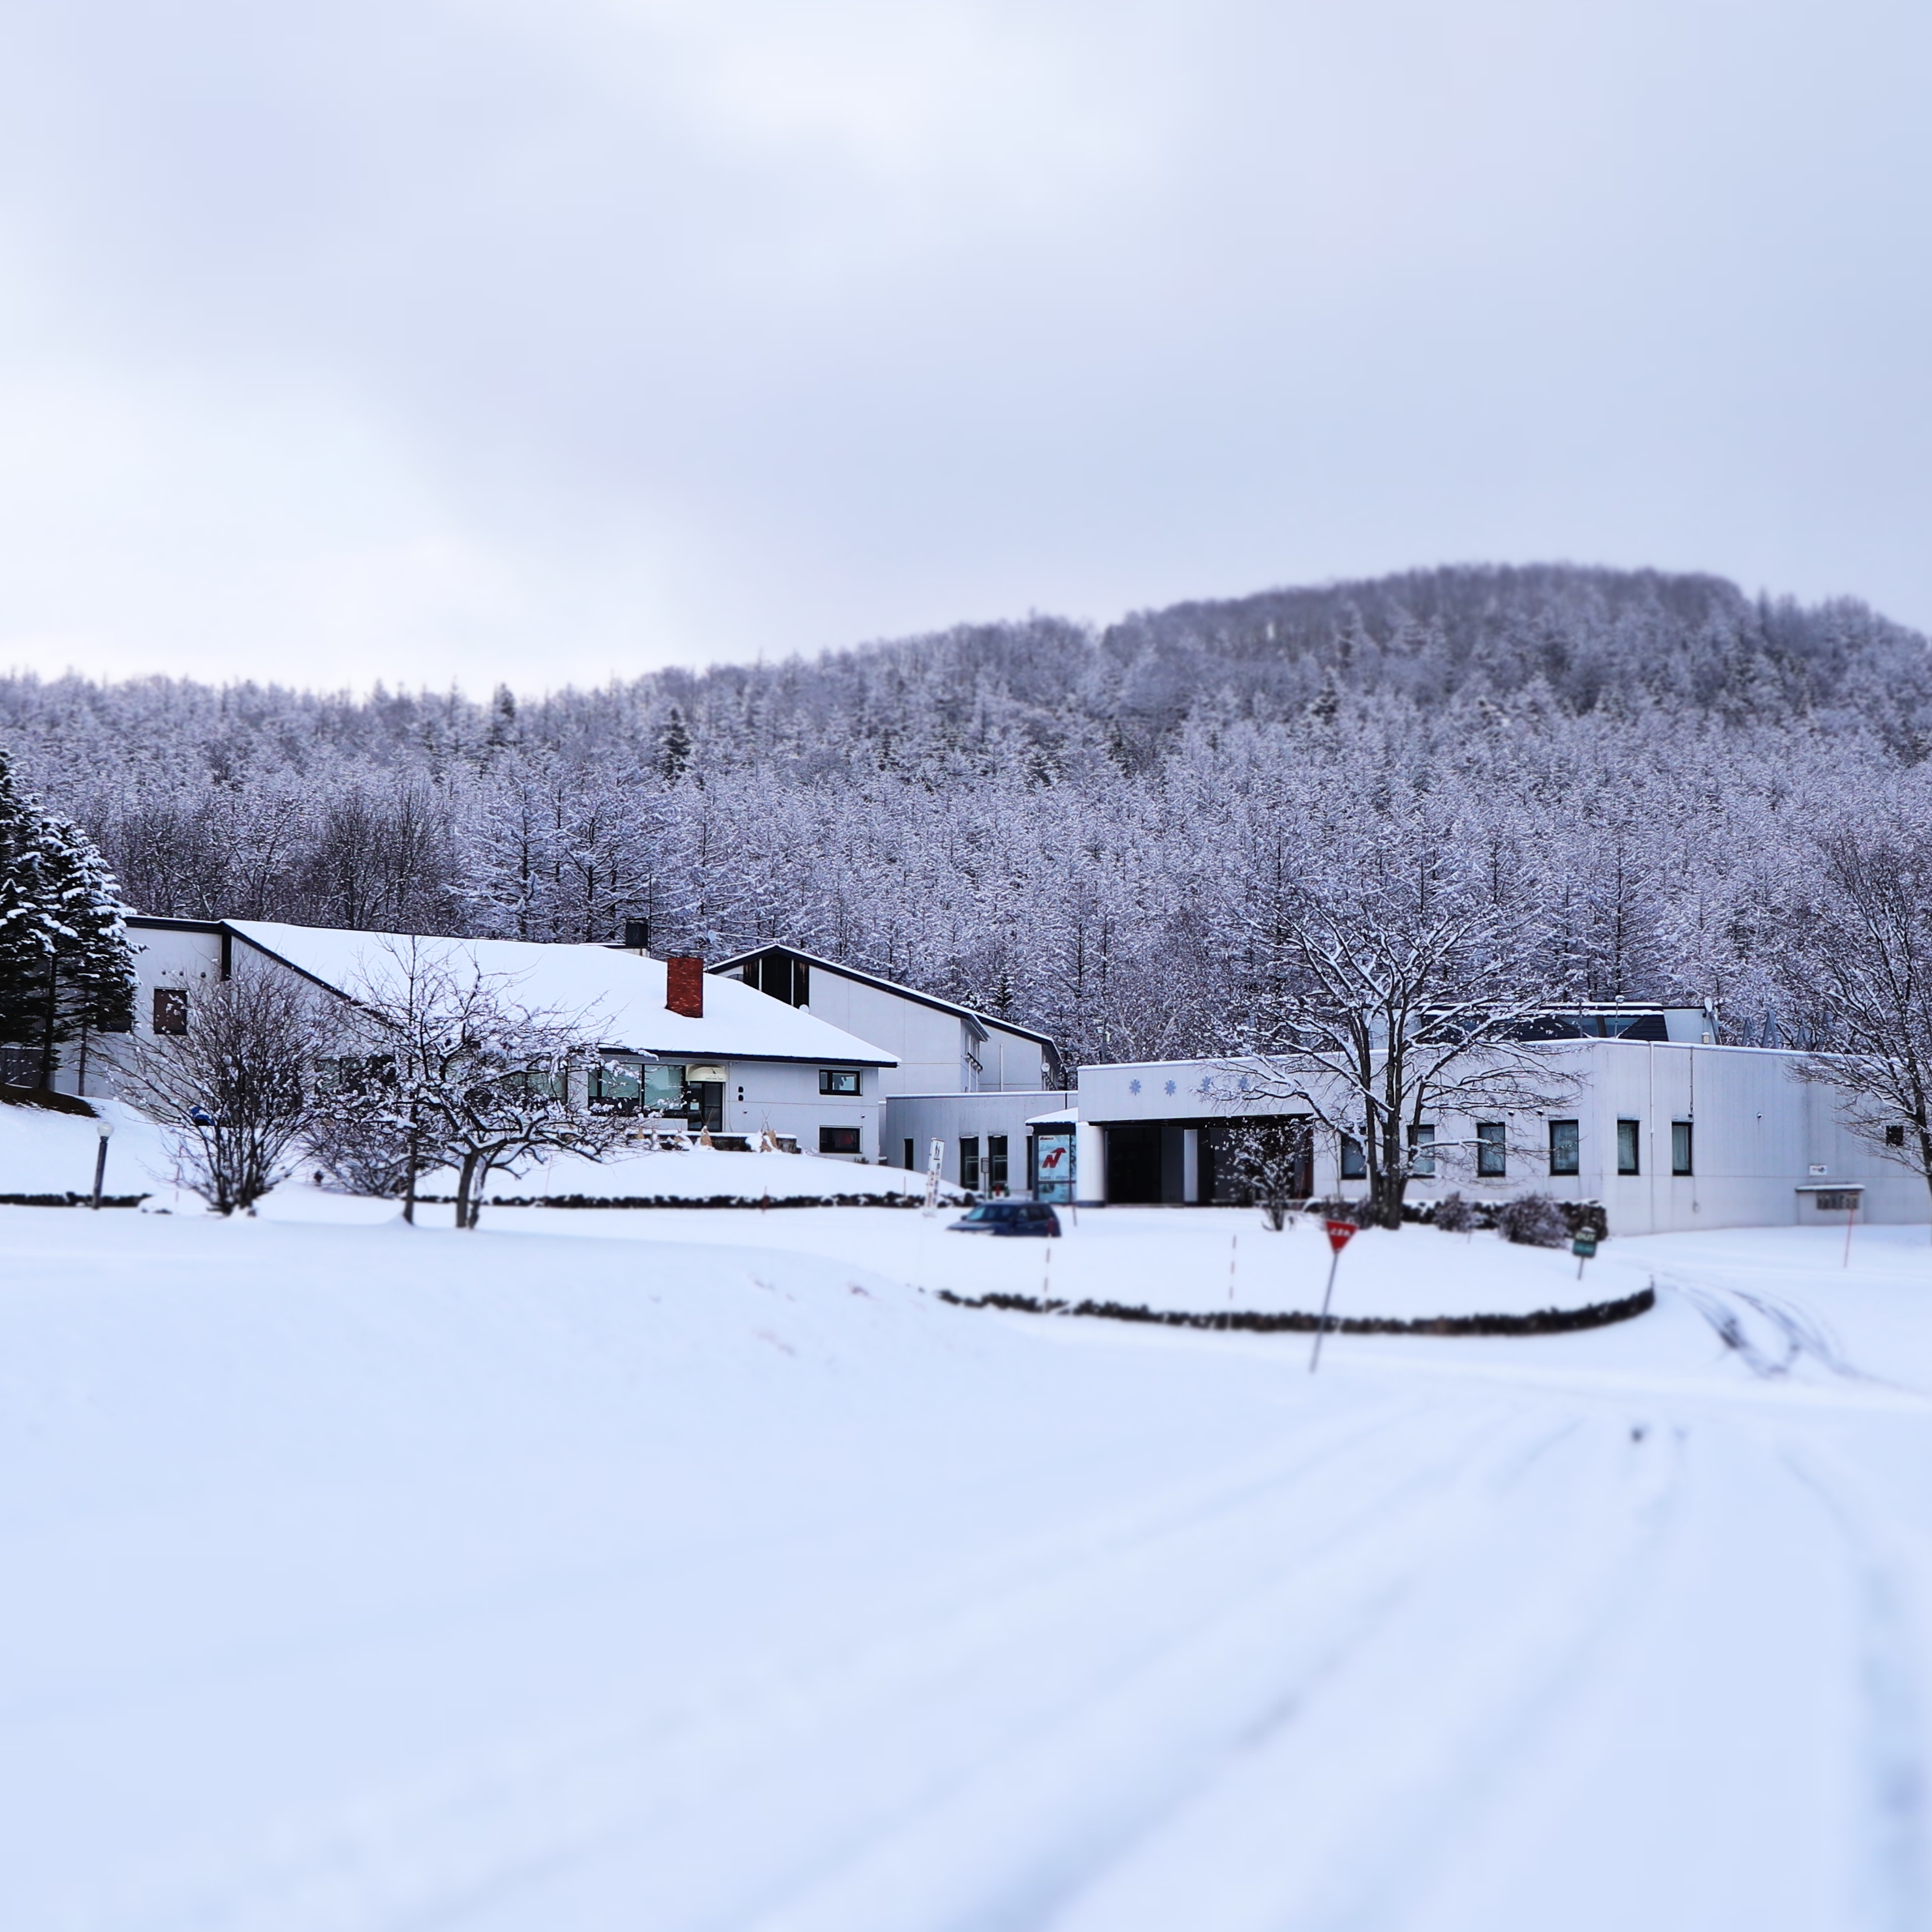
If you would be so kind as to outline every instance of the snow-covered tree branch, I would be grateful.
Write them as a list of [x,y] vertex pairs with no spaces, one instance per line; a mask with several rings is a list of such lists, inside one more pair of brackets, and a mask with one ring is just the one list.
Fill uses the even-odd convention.
[[183,1030],[140,1036],[122,1058],[122,1096],[160,1123],[173,1149],[179,1180],[223,1215],[246,1210],[294,1170],[316,1110],[316,1066],[335,1048],[340,1036],[337,1018],[302,988],[273,968],[244,969],[226,981],[197,987],[184,1004]]
[[1269,897],[1270,995],[1264,1050],[1231,1057],[1221,1069],[1220,1098],[1289,1102],[1360,1155],[1376,1219],[1399,1227],[1405,1191],[1418,1167],[1433,1174],[1466,1145],[1441,1131],[1448,1119],[1497,1121],[1553,1105],[1568,1084],[1548,1051],[1529,1043],[1538,1018],[1566,999],[1569,981],[1552,958],[1552,928],[1532,889],[1472,863],[1481,844],[1443,813],[1413,808],[1323,826],[1320,854]]
[[593,1015],[532,1009],[516,1000],[513,982],[464,962],[458,949],[410,940],[388,944],[382,964],[356,988],[356,1051],[342,1058],[331,1085],[334,1120],[325,1142],[339,1170],[358,1162],[362,1172],[400,1172],[411,1219],[417,1184],[423,1172],[447,1166],[457,1172],[456,1226],[474,1228],[490,1173],[541,1150],[569,1150],[597,1157],[618,1142],[621,1124],[588,1106],[586,1074],[598,1058]]
[[1880,1154],[1910,1168],[1932,1187],[1932,816],[1913,801],[1876,817],[1847,819],[1817,841],[1815,868],[1790,913],[1780,956],[1792,1030],[1807,1044],[1823,1049],[1798,1065],[1799,1076],[1832,1090],[1846,1127]]

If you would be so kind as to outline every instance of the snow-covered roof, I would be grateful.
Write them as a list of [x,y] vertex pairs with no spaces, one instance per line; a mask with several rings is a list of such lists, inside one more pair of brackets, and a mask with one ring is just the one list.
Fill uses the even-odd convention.
[[[426,938],[414,940],[424,962],[502,977],[509,998],[526,1006],[584,1016],[608,1049],[651,1053],[670,1060],[762,1059],[891,1066],[896,1057],[736,980],[706,977],[704,1017],[692,1019],[666,1007],[667,968],[664,960],[603,946]],[[352,998],[360,990],[386,988],[398,978],[409,936],[238,920],[224,922],[238,938],[322,985]]]
[[976,1030],[982,1038],[988,1028],[1040,1044],[1058,1057],[1058,1047],[1050,1036],[1043,1033],[808,952],[784,942],[772,941],[744,950],[707,966],[707,973],[716,976],[734,971],[752,960],[777,951],[805,963],[812,969],[833,974],[913,1002],[955,1015]]
[[1024,1124],[1028,1126],[1054,1126],[1078,1124],[1079,1118],[1078,1107],[1074,1106],[1029,1118]]

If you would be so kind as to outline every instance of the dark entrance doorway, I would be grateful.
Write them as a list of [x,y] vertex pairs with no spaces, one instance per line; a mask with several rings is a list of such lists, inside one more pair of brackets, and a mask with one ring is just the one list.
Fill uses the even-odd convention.
[[1112,1204],[1159,1204],[1162,1199],[1162,1136],[1160,1122],[1106,1127],[1106,1200]]

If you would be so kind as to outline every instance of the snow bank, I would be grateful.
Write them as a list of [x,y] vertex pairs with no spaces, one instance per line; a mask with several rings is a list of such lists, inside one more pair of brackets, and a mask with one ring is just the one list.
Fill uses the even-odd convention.
[[[38,1106],[0,1102],[0,1196],[91,1196],[100,1135],[94,1119]],[[113,1126],[103,1190],[107,1196],[124,1198],[172,1186],[171,1168],[160,1136],[152,1124],[118,1102],[101,1100],[86,1103]]]

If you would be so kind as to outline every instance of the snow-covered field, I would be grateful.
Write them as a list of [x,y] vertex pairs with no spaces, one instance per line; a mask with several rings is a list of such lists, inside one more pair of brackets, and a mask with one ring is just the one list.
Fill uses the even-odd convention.
[[[1584,1292],[1658,1276],[1658,1310],[1619,1327],[1534,1340],[1336,1336],[1311,1378],[1306,1337],[1193,1333],[956,1309],[919,1290],[1059,1271],[1054,1292],[1212,1305],[1232,1286],[1238,1306],[1305,1301],[1319,1240],[1215,1214],[1087,1214],[1062,1244],[970,1239],[902,1210],[490,1211],[476,1234],[395,1226],[392,1208],[288,1188],[260,1220],[0,1208],[0,1925],[136,1932],[768,1928],[770,1932],[1184,1932],[1352,1927],[1412,1932],[1797,1932],[1924,1925],[1932,1880],[1932,1250],[1922,1229],[1836,1233],[1785,1231],[1610,1243]],[[1337,1306],[1402,1293],[1541,1296],[1574,1263],[1418,1228],[1359,1240],[1343,1258]]]

